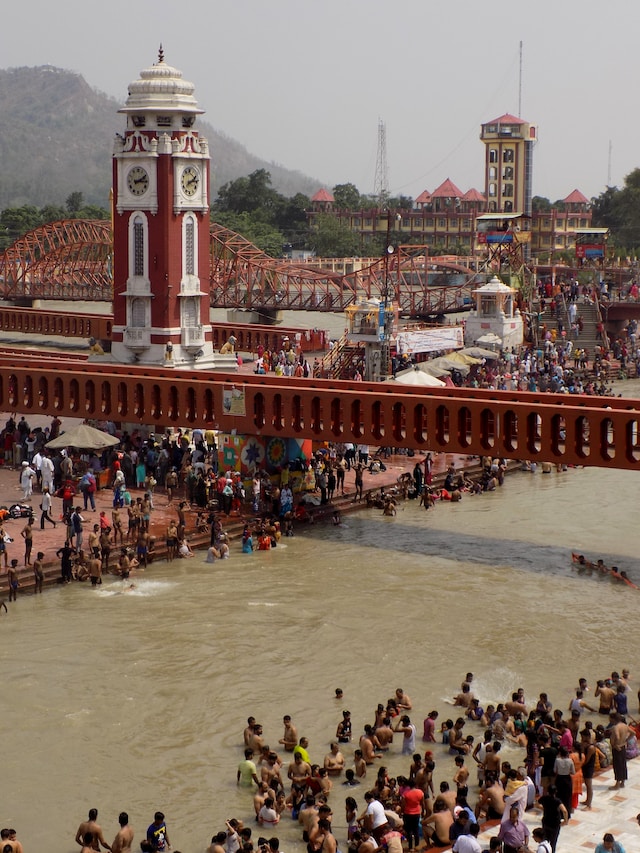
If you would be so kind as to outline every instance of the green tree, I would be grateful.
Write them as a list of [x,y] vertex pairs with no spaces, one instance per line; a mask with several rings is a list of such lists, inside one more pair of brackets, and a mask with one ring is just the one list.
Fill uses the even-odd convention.
[[283,246],[286,241],[282,233],[255,215],[247,212],[239,213],[219,211],[214,214],[215,222],[239,234],[265,253],[272,257],[281,257],[283,252]]
[[336,208],[339,210],[359,210],[361,205],[360,198],[360,194],[356,186],[352,183],[346,183],[337,185],[333,187],[333,192]]
[[532,199],[532,212],[550,212],[552,208],[551,202],[548,198],[539,196],[534,196]]
[[220,189],[213,206],[214,216],[219,211],[237,213],[252,213],[264,221],[274,223],[277,212],[287,201],[271,185],[271,176],[269,172],[260,168],[249,175],[224,184]]
[[74,218],[84,205],[84,200],[83,193],[79,191],[74,191],[66,198],[65,204],[68,211]]
[[39,210],[34,205],[25,205],[19,208],[7,208],[0,213],[0,249],[4,250],[29,231],[39,226],[41,223]]
[[326,214],[321,214],[315,220],[315,227],[309,238],[310,247],[321,257],[351,257],[360,255],[359,236],[333,216]]
[[47,205],[40,209],[40,222],[43,224],[52,222],[64,219],[68,217],[68,212],[65,208],[55,205]]

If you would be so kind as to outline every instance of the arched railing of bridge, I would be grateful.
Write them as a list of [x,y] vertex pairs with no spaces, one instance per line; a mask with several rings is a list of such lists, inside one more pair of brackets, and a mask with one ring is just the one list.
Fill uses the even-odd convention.
[[111,227],[109,221],[95,220],[71,219],[48,223],[28,232],[0,255],[0,293],[3,299],[12,299],[24,297],[82,300],[110,300],[112,296],[111,263],[112,246]]
[[[431,390],[381,383],[311,380],[265,376],[181,372],[168,369],[86,362],[27,355],[20,359],[0,355],[0,406],[3,410],[133,422],[159,427],[197,425],[256,435],[314,438],[321,441],[345,441],[474,455],[489,455],[554,463],[640,470],[640,402],[630,400],[559,395],[449,388]],[[234,415],[224,409],[225,394],[235,393]]]
[[[240,235],[214,223],[211,227],[211,298],[213,307],[238,308],[255,311],[262,308],[297,310],[342,311],[361,297],[387,299],[398,304],[401,315],[422,316],[459,310],[467,305],[477,280],[466,268],[451,262],[430,258],[425,253],[425,247],[419,252],[416,247],[402,246],[389,260],[388,268],[382,259],[351,273],[341,275],[275,259],[265,254]],[[442,283],[434,287],[427,285],[428,278],[436,272],[442,273]],[[457,275],[454,284],[444,281],[451,274]]]

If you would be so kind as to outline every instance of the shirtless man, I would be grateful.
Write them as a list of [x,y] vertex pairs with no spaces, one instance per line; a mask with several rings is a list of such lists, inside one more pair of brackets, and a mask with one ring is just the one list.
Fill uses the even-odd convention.
[[393,740],[394,730],[391,728],[390,723],[391,722],[389,717],[385,717],[380,726],[376,727],[375,732],[375,737],[378,742],[380,750],[387,751]]
[[102,567],[102,563],[101,559],[92,556],[88,563],[88,567],[91,584],[94,587],[101,583]]
[[436,800],[433,813],[422,821],[423,834],[427,842],[427,847],[438,846],[449,846],[449,830],[453,822],[453,814],[444,801],[440,800]]
[[521,701],[521,697],[518,692],[512,693],[511,701],[506,701],[504,707],[512,717],[513,716],[520,712],[526,717],[528,713],[527,706]]
[[501,746],[500,741],[494,741],[493,744],[487,744],[485,748],[486,752],[484,762],[484,776],[487,781],[499,778],[501,766],[501,761],[499,753]]
[[111,846],[112,853],[131,853],[134,834],[133,830],[129,825],[129,818],[127,812],[121,812],[118,819],[120,825],[120,829],[117,834]]
[[376,757],[382,757],[376,754],[376,750],[380,746],[370,725],[365,725],[364,731],[359,740],[359,746],[362,752],[363,757],[367,765],[373,764]]
[[211,843],[207,849],[205,853],[226,853],[225,844],[227,836],[226,832],[220,832],[211,838]]
[[265,761],[261,761],[261,775],[262,781],[267,783],[270,788],[275,792],[284,787],[280,774],[281,766],[280,760],[275,752],[269,751]]
[[282,737],[278,743],[283,745],[286,752],[293,752],[294,749],[298,742],[298,735],[297,730],[293,723],[290,715],[286,715],[283,717],[284,731],[283,739]]
[[469,708],[475,695],[471,691],[470,686],[467,682],[463,682],[461,686],[461,692],[454,697],[453,704],[460,707]]
[[399,711],[406,710],[412,710],[412,703],[410,697],[406,694],[402,688],[397,688],[395,692],[395,696],[396,706]]
[[300,810],[298,816],[298,823],[303,827],[303,840],[305,835],[308,839],[317,827],[319,817],[318,808],[312,795],[309,795],[305,798],[304,805]]
[[439,802],[444,802],[450,811],[453,817],[453,811],[456,804],[457,792],[450,789],[448,782],[444,781],[440,783],[439,793],[435,800],[434,807],[434,811],[436,811],[436,807]]
[[294,760],[289,765],[287,775],[292,783],[305,786],[306,780],[311,774],[311,765],[304,761],[300,753],[294,753]]
[[248,747],[253,750],[255,754],[260,754],[261,750],[264,745],[264,740],[262,736],[263,732],[262,724],[254,723],[248,742]]
[[629,726],[626,723],[624,717],[617,713],[610,714],[610,743],[612,748],[614,777],[615,783],[612,789],[624,788],[627,777],[627,769],[626,744],[633,733]]
[[599,697],[599,706],[598,713],[605,715],[607,715],[612,711],[614,698],[616,691],[610,686],[610,682],[608,681],[599,680],[594,695],[595,699]]
[[92,807],[89,812],[87,820],[82,822],[79,826],[74,840],[82,847],[84,846],[84,837],[86,833],[92,833],[92,838],[90,846],[91,850],[99,851],[101,846],[109,851],[113,848],[104,840],[101,827],[97,822],[98,810]]
[[0,832],[0,848],[3,852],[9,848],[11,849],[12,853],[23,853],[23,846],[17,839],[15,829],[2,829]]
[[7,567],[7,574],[9,589],[9,602],[13,601],[17,601],[17,591],[20,585],[18,577],[18,559],[12,559],[9,567]]
[[504,794],[504,789],[498,780],[496,780],[481,790],[475,810],[475,815],[477,819],[483,816],[488,820],[501,819],[505,809]]
[[324,767],[327,771],[328,775],[333,777],[341,775],[344,768],[345,760],[340,750],[338,743],[334,741],[330,746],[330,752],[324,756]]
[[88,537],[88,546],[89,552],[91,556],[98,556],[100,552],[100,529],[99,524],[94,524],[93,528]]
[[248,747],[249,743],[249,739],[253,732],[253,728],[255,724],[255,717],[251,716],[247,719],[247,725],[243,732],[243,739],[245,747]]
[[463,729],[466,721],[462,718],[458,718],[455,723],[453,728],[451,731],[449,741],[449,748],[450,752],[456,751],[461,754],[467,754],[470,750],[469,745],[464,738]]

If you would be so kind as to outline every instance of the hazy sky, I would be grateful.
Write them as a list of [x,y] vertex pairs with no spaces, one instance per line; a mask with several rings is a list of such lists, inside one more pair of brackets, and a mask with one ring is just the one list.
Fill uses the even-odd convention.
[[304,172],[328,186],[351,180],[363,192],[373,191],[379,118],[386,123],[389,186],[392,194],[417,195],[450,177],[463,192],[473,186],[483,191],[483,147],[479,140],[480,124],[507,112],[518,113],[519,41],[523,41],[522,118],[539,126],[534,159],[534,193],[557,200],[577,187],[590,197],[603,191],[608,180],[611,141],[611,184],[621,186],[627,173],[640,165],[640,110],[638,106],[640,3],[636,0],[535,0],[529,3],[464,0],[254,0],[25,0],[3,4],[0,40],[0,62],[4,68],[50,64],[80,72],[90,84],[124,102],[129,82],[157,59],[158,43],[163,42],[166,60],[196,84],[196,96],[210,123],[261,157]]

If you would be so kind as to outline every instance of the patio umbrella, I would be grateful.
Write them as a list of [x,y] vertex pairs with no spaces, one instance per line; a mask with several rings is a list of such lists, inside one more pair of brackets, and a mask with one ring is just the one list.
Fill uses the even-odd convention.
[[66,447],[74,447],[83,450],[102,450],[108,447],[116,445],[120,443],[119,439],[107,433],[92,427],[86,424],[80,424],[64,432],[47,443],[46,447],[53,449],[62,449]]
[[412,368],[396,374],[395,380],[388,380],[397,382],[401,384],[408,385],[426,387],[444,387],[445,383],[433,376],[416,368]]

